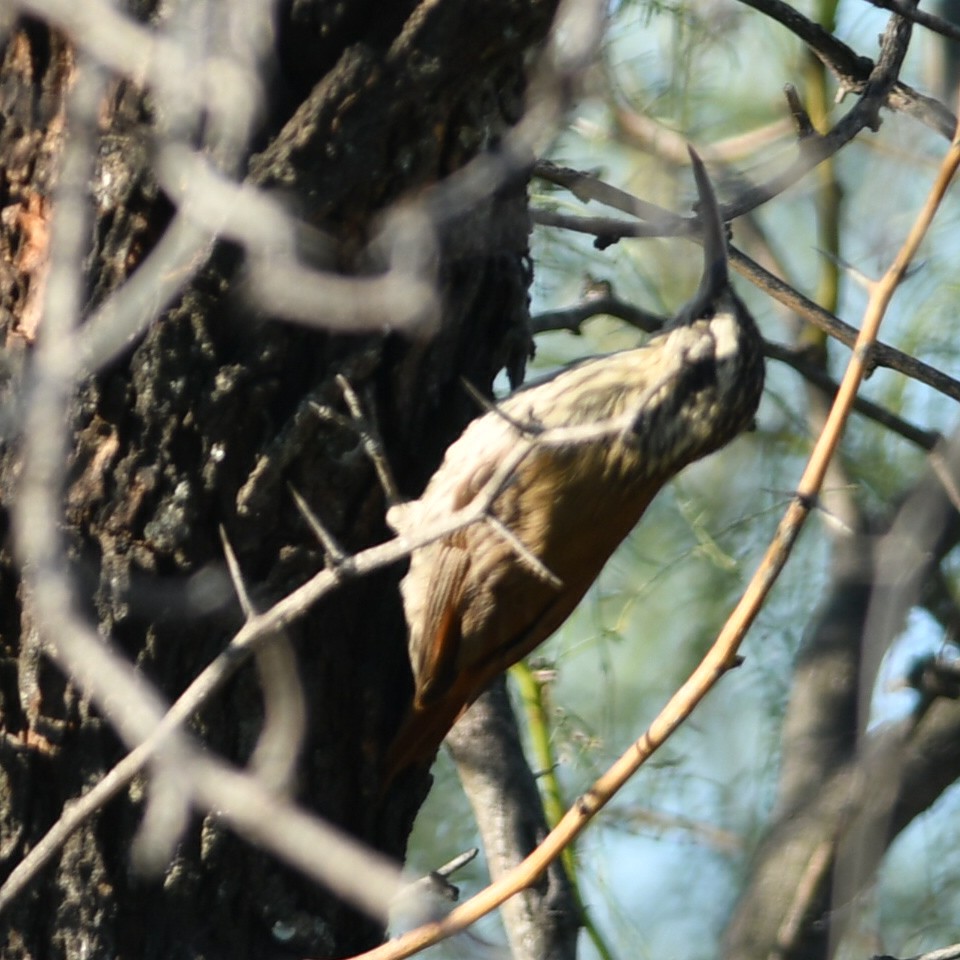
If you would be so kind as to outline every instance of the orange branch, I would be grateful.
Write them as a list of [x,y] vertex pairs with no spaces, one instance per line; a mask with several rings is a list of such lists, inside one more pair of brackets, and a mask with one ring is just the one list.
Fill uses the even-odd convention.
[[644,733],[576,802],[555,828],[521,864],[438,921],[428,923],[359,956],[352,960],[401,960],[462,931],[520,891],[531,885],[638,769],[663,744],[732,665],[741,642],[785,564],[819,491],[866,370],[871,348],[889,304],[934,217],[960,161],[960,130],[957,132],[926,201],[892,265],[872,289],[854,349],[829,414],[798,485],[796,493],[754,575],[709,652]]

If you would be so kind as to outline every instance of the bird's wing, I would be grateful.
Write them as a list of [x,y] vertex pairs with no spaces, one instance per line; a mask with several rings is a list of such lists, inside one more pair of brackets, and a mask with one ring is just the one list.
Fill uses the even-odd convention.
[[[404,585],[405,593],[415,590],[426,590],[426,597],[419,598],[423,612],[418,636],[411,638],[411,659],[416,681],[416,700],[418,705],[429,703],[443,693],[456,676],[461,640],[460,603],[470,561],[469,552],[460,546],[445,541],[432,547],[428,568],[433,574],[433,580],[424,583],[424,577],[416,577],[413,568]],[[416,598],[405,596],[407,603],[416,605]]]

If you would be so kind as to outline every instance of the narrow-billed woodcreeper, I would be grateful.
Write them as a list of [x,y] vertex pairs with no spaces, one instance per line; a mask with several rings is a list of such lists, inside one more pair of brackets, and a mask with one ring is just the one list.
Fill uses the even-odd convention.
[[391,508],[389,522],[408,537],[484,496],[490,499],[489,517],[414,551],[402,589],[415,687],[413,708],[386,758],[388,780],[410,765],[428,763],[454,721],[498,674],[532,651],[566,620],[622,539],[633,528],[657,492],[685,466],[723,446],[752,422],[760,399],[764,376],[761,337],[751,315],[729,285],[725,229],[717,201],[702,162],[690,149],[704,233],[704,273],[696,294],[665,330],[641,347],[585,362],[520,391],[472,423],[452,446],[419,500]]

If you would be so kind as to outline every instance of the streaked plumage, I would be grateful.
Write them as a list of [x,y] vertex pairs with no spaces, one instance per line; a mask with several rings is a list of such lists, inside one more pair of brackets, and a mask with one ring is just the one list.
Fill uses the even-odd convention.
[[[710,183],[698,157],[691,151],[705,229],[705,273],[698,292],[667,329],[639,348],[586,362],[513,395],[498,408],[473,421],[450,449],[420,498],[390,511],[391,525],[410,536],[474,500],[503,464],[526,450],[493,502],[492,513],[557,580],[550,578],[489,523],[479,522],[414,552],[402,589],[416,689],[411,715],[400,732],[388,758],[388,778],[413,763],[428,762],[458,715],[499,673],[530,652],[564,622],[596,577],[612,552],[635,525],[656,493],[683,467],[723,446],[753,421],[763,385],[762,341],[753,320],[728,283],[724,229]],[[542,441],[552,428],[601,425],[619,419],[618,429],[585,442],[557,445]],[[537,429],[530,434],[517,427],[529,424]]]

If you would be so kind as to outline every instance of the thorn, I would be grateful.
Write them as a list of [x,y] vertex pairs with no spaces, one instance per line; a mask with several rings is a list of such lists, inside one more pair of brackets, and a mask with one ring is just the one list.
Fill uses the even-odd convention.
[[473,847],[459,854],[442,866],[432,871],[436,875],[446,878],[461,869],[476,858],[479,852],[479,848]]
[[288,484],[288,488],[300,513],[322,546],[324,553],[326,566],[334,571],[343,564],[347,555],[336,539],[325,527],[300,494],[292,485]]
[[528,565],[537,576],[556,589],[562,589],[563,582],[524,544],[520,538],[492,513],[488,513],[484,519],[512,546],[518,557]]
[[256,613],[243,579],[242,573],[235,553],[230,543],[222,523],[219,527],[219,532],[231,580],[244,614],[249,621]]
[[467,378],[461,377],[461,381],[467,393],[484,412],[495,414],[506,422],[520,434],[535,437],[540,435],[545,431],[541,424],[528,421],[524,423],[514,418],[505,412],[502,407],[482,394]]
[[337,373],[336,380],[342,392],[356,429],[368,457],[373,464],[388,504],[393,505],[403,500],[393,476],[383,449],[382,440],[374,422],[365,416],[358,396],[346,377]]
[[799,505],[809,512],[815,511],[821,515],[825,523],[836,531],[846,535],[851,535],[855,532],[851,528],[842,518],[825,506],[820,495],[805,494],[798,491],[794,495]]
[[798,139],[802,141],[812,136],[817,136],[817,132],[808,113],[803,105],[796,87],[788,82],[784,87],[784,93],[796,130]]

